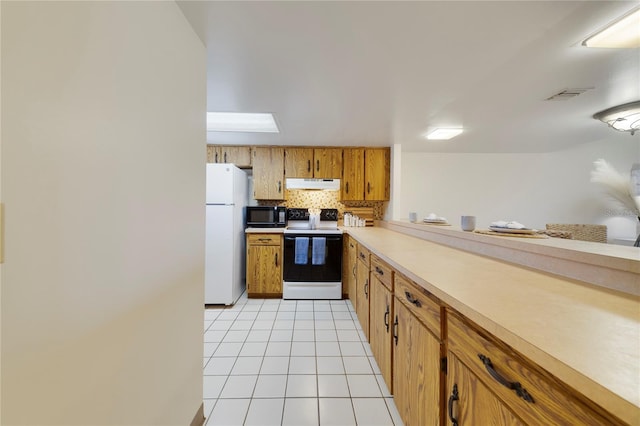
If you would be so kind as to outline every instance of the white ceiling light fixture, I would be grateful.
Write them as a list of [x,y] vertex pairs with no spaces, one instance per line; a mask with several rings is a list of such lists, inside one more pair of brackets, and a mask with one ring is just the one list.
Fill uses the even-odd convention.
[[435,128],[435,129],[425,134],[424,137],[429,140],[448,140],[462,133],[464,129],[460,128]]
[[245,113],[223,112],[207,112],[207,131],[232,132],[251,132],[274,133],[280,133],[272,113]]
[[608,25],[604,28],[586,39],[582,44],[587,47],[598,48],[636,48],[640,47],[640,8],[636,8],[620,18]]
[[640,101],[633,102],[617,106],[604,110],[593,115],[593,118],[597,119],[605,123],[617,131],[628,132],[632,135],[638,130],[640,129]]

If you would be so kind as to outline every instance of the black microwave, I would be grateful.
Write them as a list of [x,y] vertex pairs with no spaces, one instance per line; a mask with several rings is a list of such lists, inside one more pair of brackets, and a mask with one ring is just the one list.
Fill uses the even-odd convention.
[[284,227],[286,226],[286,208],[278,206],[247,206],[246,208],[245,223],[246,227],[259,227],[263,228]]

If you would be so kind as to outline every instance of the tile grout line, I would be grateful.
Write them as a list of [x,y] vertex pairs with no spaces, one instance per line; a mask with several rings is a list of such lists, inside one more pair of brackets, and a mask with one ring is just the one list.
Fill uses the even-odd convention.
[[[352,392],[349,383],[346,379],[348,375],[345,363],[345,357],[356,357],[364,359],[371,370],[371,373],[358,373],[358,375],[372,376],[380,393],[380,397],[362,397],[366,399],[380,399],[385,405],[385,411],[387,412],[392,423],[395,423],[388,403],[388,399],[380,386],[375,369],[373,367],[371,357],[362,338],[362,333],[353,317],[350,303],[347,300],[344,305],[348,309],[344,310],[333,310],[333,304],[330,304],[329,310],[322,310],[316,311],[315,304],[311,305],[311,310],[304,310],[298,311],[298,305],[295,306],[293,322],[291,332],[291,337],[288,356],[287,373],[287,378],[292,375],[291,366],[291,359],[293,355],[294,342],[300,343],[308,340],[294,340],[294,334],[296,330],[307,330],[313,332],[314,359],[314,363],[316,383],[316,402],[318,421],[320,421],[320,402],[319,363],[317,332],[319,330],[332,330],[335,334],[335,342],[338,348],[338,356],[328,354],[323,356],[339,358],[344,373],[339,375],[344,376],[347,386],[353,418],[357,422]],[[278,304],[278,310],[261,311],[266,305],[263,300],[261,303],[256,303],[251,305],[259,305],[258,311],[252,310],[246,312],[257,312],[256,316],[252,321],[252,326],[247,330],[247,334],[243,339],[241,347],[234,358],[234,362],[232,368],[226,376],[225,383],[221,390],[220,395],[238,361],[241,356],[242,351],[247,343],[265,343],[265,350],[261,355],[261,361],[251,395],[248,399],[249,403],[244,419],[247,420],[251,407],[252,402],[257,398],[254,398],[257,385],[257,381],[260,376],[265,360],[267,356],[266,351],[275,330],[273,326],[278,319],[278,313],[290,311],[288,310],[281,310],[282,304]],[[265,331],[261,329],[254,330],[253,327],[260,316],[260,312],[276,312],[275,317],[271,319],[272,326],[264,342],[259,340],[249,342],[249,335],[255,331]],[[334,315],[335,312],[345,312],[349,314],[349,319],[342,318],[339,320],[343,321],[348,320],[355,326],[353,330],[359,340],[352,341],[347,339],[343,340],[337,336],[340,334],[345,335],[350,328],[337,328],[336,319]],[[326,320],[328,318],[316,319],[316,312],[332,312],[331,321],[333,324],[333,328],[327,329],[316,329],[316,321]],[[298,312],[312,312],[313,329],[296,329],[295,324],[296,320],[304,321],[308,321],[308,318],[296,318]],[[364,352],[361,356],[356,353],[350,355],[345,355],[341,343],[346,343],[347,341],[353,345],[356,341]],[[259,398],[260,399],[282,399],[283,401],[281,422],[284,422],[284,416],[287,398],[286,393],[288,386],[288,379],[285,384],[285,392],[283,398],[276,397],[270,398]],[[235,321],[241,321],[238,317],[248,304],[244,303],[238,314],[226,331],[218,345],[222,343],[233,343],[231,342],[223,342]],[[225,321],[225,318],[220,319],[219,315],[213,320],[206,320],[211,322],[205,331],[209,330],[217,320]],[[213,355],[219,350],[219,346],[214,351],[203,368],[204,369],[210,362],[215,361]],[[217,407],[220,398],[218,398],[212,407],[211,412]],[[325,398],[345,398],[337,396],[328,396]],[[326,342],[334,342],[332,339]],[[306,355],[300,355],[300,357],[306,357]],[[343,334],[338,332],[343,330]],[[289,397],[295,399],[298,397]]]

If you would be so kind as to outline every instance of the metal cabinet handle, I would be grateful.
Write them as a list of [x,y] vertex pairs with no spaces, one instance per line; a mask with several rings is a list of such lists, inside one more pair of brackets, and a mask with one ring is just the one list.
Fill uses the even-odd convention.
[[500,375],[494,368],[490,359],[482,354],[478,354],[479,359],[482,361],[488,373],[499,383],[509,389],[514,390],[519,397],[528,402],[533,403],[535,402],[530,394],[523,388],[519,382],[512,382],[505,378]]
[[281,188],[282,184],[281,181],[278,181],[278,192],[281,193]]
[[275,265],[277,268],[278,264],[278,253],[275,253]]
[[319,171],[320,167],[320,165],[319,160],[316,160],[316,171]]
[[365,282],[364,288],[364,292],[367,299],[368,299],[368,294],[369,282],[367,279]]
[[345,185],[345,192],[348,193],[349,193],[349,182],[346,182]]
[[215,152],[215,158],[214,162],[217,163],[218,163],[218,152]]
[[269,238],[258,238],[258,241],[264,242],[268,242],[272,240]]
[[355,278],[356,276],[356,266],[354,265],[352,269],[352,274]]
[[408,291],[405,291],[405,296],[408,301],[413,304],[417,307],[421,307],[421,302],[417,299],[412,296]]
[[370,193],[370,182],[367,182],[367,193]]
[[393,325],[393,335],[395,346],[397,346],[398,342],[398,331],[397,333],[398,327],[398,317],[396,314],[395,319]]
[[389,332],[389,322],[390,308],[388,304],[386,307],[386,310],[384,316],[384,323],[386,328],[386,332]]
[[359,255],[360,258],[364,260],[365,260],[365,256],[363,252],[360,252]]
[[384,275],[384,271],[382,270],[377,266],[375,268],[376,273],[378,273],[380,275]]
[[307,171],[310,172],[311,172],[311,160],[308,160],[308,164]]
[[228,153],[224,152],[224,163],[227,163],[227,154]]
[[453,426],[458,426],[458,421],[453,415],[453,406],[455,401],[459,401],[459,396],[458,391],[457,384],[454,384],[452,392],[448,400],[448,415],[451,422]]

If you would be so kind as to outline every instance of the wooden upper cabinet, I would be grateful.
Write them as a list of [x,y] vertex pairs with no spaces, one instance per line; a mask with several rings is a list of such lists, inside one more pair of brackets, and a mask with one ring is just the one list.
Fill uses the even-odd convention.
[[342,176],[343,164],[342,160],[343,152],[342,148],[317,148],[313,150],[313,175],[315,178],[336,179],[340,179]]
[[216,161],[216,154],[218,151],[218,147],[213,145],[207,145],[207,163],[215,163]]
[[384,201],[389,200],[390,196],[389,192],[390,180],[390,148],[367,148],[365,151],[365,170],[364,174],[365,178],[364,199],[374,201]]
[[284,200],[284,148],[280,147],[254,147],[252,151],[254,199],[259,200]]
[[310,148],[298,148],[288,147],[284,149],[285,161],[285,175],[289,178],[312,178],[314,171],[314,150]]
[[288,147],[285,150],[285,173],[286,177],[295,178],[333,178],[340,179],[342,176],[342,148],[310,148]]
[[237,166],[246,168],[251,167],[251,146],[230,146],[208,145],[207,148],[207,163],[231,163]]
[[364,148],[345,148],[343,151],[343,176],[341,198],[343,201],[362,200],[364,199],[364,157],[365,152]]

